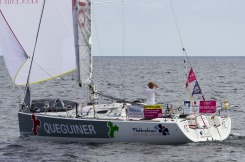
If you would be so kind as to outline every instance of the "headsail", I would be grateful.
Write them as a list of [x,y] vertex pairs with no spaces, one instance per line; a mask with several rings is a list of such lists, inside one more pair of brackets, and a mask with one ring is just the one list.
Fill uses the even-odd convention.
[[[72,0],[61,0],[47,0],[45,6],[41,25],[33,62],[29,83],[35,83],[51,79],[76,69],[74,38],[73,27],[72,4]],[[16,84],[25,85],[27,80],[30,63],[33,52],[38,26],[41,14],[41,10],[44,0],[39,0],[32,4],[1,4],[0,9],[2,13],[0,16],[0,36],[4,35],[6,37],[1,37],[0,42],[6,64],[13,80]],[[4,31],[12,31],[12,34],[5,35]],[[4,21],[3,16],[4,15],[7,21]],[[6,43],[6,39],[9,40],[7,46]],[[19,59],[18,63],[15,59]],[[28,55],[29,59],[26,59]],[[12,68],[14,64],[15,68]]]
[[92,76],[92,66],[91,45],[91,1],[89,0],[73,0],[73,16],[74,22],[75,42],[76,52],[77,58],[78,76],[78,80],[79,84],[90,84]]
[[2,53],[3,51],[5,61],[9,72],[13,80],[15,80],[15,76],[18,72],[18,71],[24,63],[28,57],[25,52],[21,45],[12,31],[3,15],[1,9],[0,12],[0,44],[2,48]]

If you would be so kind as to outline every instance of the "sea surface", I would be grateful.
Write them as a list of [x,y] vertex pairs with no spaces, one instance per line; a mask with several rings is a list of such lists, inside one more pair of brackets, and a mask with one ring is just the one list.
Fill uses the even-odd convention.
[[[153,145],[141,143],[123,143],[93,144],[71,143],[68,144],[56,143],[20,137],[17,118],[18,106],[23,99],[24,87],[19,87],[14,85],[7,71],[3,58],[0,55],[0,161],[23,161],[27,162],[38,161],[85,161],[89,162],[98,161],[157,161],[170,162],[174,161],[178,162],[185,161],[230,162],[244,162],[245,158],[245,57],[190,57],[189,60],[193,68],[202,91],[206,99],[212,99],[221,100],[228,99],[230,108],[229,114],[232,120],[232,129],[229,138],[221,142],[212,142],[192,143],[180,145]],[[178,106],[181,105],[186,98],[186,94],[184,74],[185,70],[182,57],[104,57],[94,57],[94,78],[98,87],[98,91],[111,96],[132,101],[139,99],[145,99],[145,89],[149,81],[156,82],[160,87],[157,93],[156,98],[157,102],[168,102]],[[88,97],[87,90],[78,88],[76,84],[75,72],[68,75],[46,82],[36,85],[31,86],[32,95],[34,99],[50,97],[53,98],[69,99],[85,103]],[[97,101],[100,103],[105,102],[110,102],[111,99],[100,97]]]

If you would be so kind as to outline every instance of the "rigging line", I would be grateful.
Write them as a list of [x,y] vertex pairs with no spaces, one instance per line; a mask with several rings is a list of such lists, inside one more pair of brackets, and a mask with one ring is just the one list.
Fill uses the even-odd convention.
[[191,64],[186,51],[184,47],[184,45],[181,35],[177,20],[176,16],[172,2],[172,0],[169,0],[171,5],[172,12],[174,17],[175,22],[179,37],[181,43],[182,49],[186,56],[189,64],[191,65]]
[[[188,71],[186,70],[187,68],[186,60],[185,59],[185,55],[188,61],[189,65],[191,65],[190,62],[189,58],[188,58],[186,50],[185,50],[183,41],[181,35],[177,20],[176,16],[172,2],[172,0],[169,0],[170,2],[171,7],[175,23],[176,27],[176,28],[178,32],[179,39],[182,47],[183,55],[184,66],[185,68],[183,76],[184,81],[184,85],[186,86],[186,84],[188,77]],[[188,92],[185,94],[191,96],[189,87],[186,87],[187,88],[186,91]]]
[[[123,50],[122,48],[123,60],[123,64],[121,72],[122,72],[122,78],[124,81],[125,75],[125,70],[123,69],[125,66],[125,11],[124,4],[124,0],[121,0],[122,4],[122,35],[123,33],[122,38],[122,46]],[[122,96],[123,94],[124,99],[126,95],[125,92],[125,91],[124,89]],[[125,82],[123,85],[125,86]]]
[[94,27],[97,39],[99,48],[100,55],[103,56],[102,53],[100,43],[98,34],[97,29],[96,23],[95,20],[94,11],[90,12],[92,13],[92,18],[94,25]]
[[[25,95],[24,99],[23,104],[26,105],[25,100],[26,96],[27,98],[28,92],[28,90],[30,94],[29,87],[29,82],[31,71],[32,66],[34,58],[35,51],[38,38],[40,28],[43,14],[44,9],[46,0],[44,0],[41,13],[40,19],[37,32],[35,43],[32,56],[29,70],[27,80],[26,82]],[[28,58],[30,58],[29,56]],[[29,96],[30,98],[30,95]],[[30,100],[31,102],[31,99]],[[31,105],[30,106],[31,108]]]
[[118,102],[129,103],[133,104],[137,104],[141,105],[143,104],[135,102],[124,100],[126,99],[122,99],[108,95],[102,94],[104,93],[97,92],[93,92],[93,93],[101,96],[106,98],[114,100]]
[[[169,0],[171,5],[172,12],[174,17],[175,22],[177,31],[178,31],[179,38],[181,43],[183,53],[183,57],[185,55],[187,59],[189,66],[192,67],[192,66],[186,51],[184,47],[184,45],[181,35],[177,20],[176,16],[172,2],[172,0]],[[185,84],[188,78],[188,70],[187,73],[185,71],[185,75],[186,81],[184,82]],[[187,92],[188,90],[190,97],[191,95],[191,93],[189,87],[187,87]],[[185,67],[187,67],[186,64],[185,58],[184,61]]]
[[[187,54],[186,54],[182,38],[181,36],[179,27],[177,21],[175,12],[173,7],[172,0],[169,0],[170,2],[171,7],[173,15],[175,22],[176,28],[178,32],[178,34],[182,48],[183,54],[183,59],[185,55],[185,53],[187,57]],[[185,79],[184,84],[186,81],[188,73],[187,75],[186,71],[186,62],[184,58],[185,73],[184,74],[185,78],[184,76]],[[188,57],[187,58],[188,60]]]
[[173,7],[172,0],[170,0],[170,2],[173,14],[176,26],[178,33],[179,37],[182,47],[183,51],[184,50],[184,46],[180,32],[179,28],[176,17],[175,12]]
[[44,0],[42,9],[40,19],[37,33],[35,43],[32,57],[29,71],[27,80],[26,85],[27,88],[29,84],[30,75],[33,62],[35,51],[36,47],[39,34],[41,23],[43,15],[44,8],[45,6],[46,0]]
[[92,2],[92,4],[98,4],[111,3],[119,2],[123,2],[123,0],[113,0],[115,1],[110,1],[96,2]]
[[[124,1],[122,0],[116,0],[118,1],[113,1],[97,2],[92,3],[95,4],[93,3],[97,4],[108,3],[118,2],[122,2],[122,23],[123,21],[122,28],[122,35],[123,33],[122,40],[123,38],[122,43],[122,54],[124,58],[125,54],[125,24],[124,26],[125,22],[124,24],[125,20],[124,22],[125,17],[124,10]],[[96,23],[95,24],[95,19],[94,12],[92,12],[93,18],[92,17],[93,21],[95,28],[94,28],[96,33],[97,41],[98,41],[99,49],[101,56],[103,56],[101,50],[101,49],[98,33]],[[122,73],[124,65],[125,65],[125,59],[123,59],[122,63],[124,64],[121,66],[120,73],[122,78],[124,78],[125,74],[124,76],[124,73]],[[107,89],[106,87],[105,89]],[[125,94],[124,95],[125,97]]]
[[[32,61],[41,69],[52,79],[54,79],[58,77],[54,77],[49,73],[48,72],[48,71],[43,68],[42,67],[42,66],[37,63],[38,62]],[[63,87],[65,86],[61,84],[59,84],[63,89],[67,90],[67,88]],[[74,94],[69,91],[67,91],[68,93],[74,97],[76,96],[72,95]],[[59,81],[59,79],[57,82],[58,85]]]
[[122,15],[123,13],[122,17],[123,25],[123,30],[122,28],[123,32],[122,30],[123,34],[123,57],[125,54],[125,13],[124,0],[122,0],[122,13],[123,11]]

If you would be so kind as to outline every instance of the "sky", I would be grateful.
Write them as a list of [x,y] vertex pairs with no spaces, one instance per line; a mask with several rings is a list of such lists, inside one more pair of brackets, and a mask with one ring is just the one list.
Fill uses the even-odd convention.
[[[92,25],[92,36],[93,42],[92,51],[94,56],[182,56],[182,47],[174,19],[170,3],[170,0],[124,0],[124,3],[120,2],[97,4],[92,5],[93,14]],[[173,5],[181,36],[185,48],[189,56],[245,56],[245,0],[172,0]],[[100,2],[104,0],[95,0]],[[0,53],[1,56],[1,48]]]

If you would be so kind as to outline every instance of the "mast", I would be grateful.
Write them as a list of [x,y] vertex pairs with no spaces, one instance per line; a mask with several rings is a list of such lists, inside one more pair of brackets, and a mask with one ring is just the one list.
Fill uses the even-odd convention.
[[73,0],[72,5],[73,22],[74,32],[74,36],[75,50],[76,58],[77,74],[77,80],[80,87],[82,86],[80,76],[80,67],[79,69],[80,65],[79,61],[80,59],[79,54],[78,35],[78,18],[77,13],[78,15],[77,10],[78,12],[77,1],[75,0]]
[[85,85],[91,86],[92,82],[92,64],[91,43],[91,1],[89,0],[73,0],[73,19],[74,35],[75,51],[76,55],[77,73],[78,85],[81,87]]

